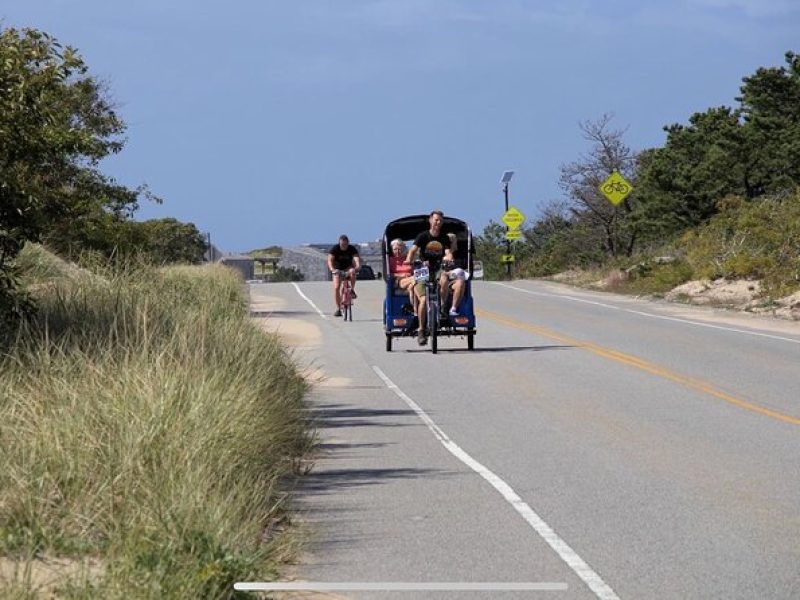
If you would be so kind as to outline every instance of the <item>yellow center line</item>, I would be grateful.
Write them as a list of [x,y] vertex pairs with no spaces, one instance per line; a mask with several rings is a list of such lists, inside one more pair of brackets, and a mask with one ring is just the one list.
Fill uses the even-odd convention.
[[542,327],[515,320],[504,315],[483,309],[475,309],[476,315],[486,318],[510,327],[527,331],[558,341],[565,344],[582,348],[600,356],[628,365],[707,394],[744,409],[794,425],[800,425],[800,418],[786,415],[735,397],[718,389],[708,382],[684,376],[668,369],[634,356],[595,344],[566,336]]

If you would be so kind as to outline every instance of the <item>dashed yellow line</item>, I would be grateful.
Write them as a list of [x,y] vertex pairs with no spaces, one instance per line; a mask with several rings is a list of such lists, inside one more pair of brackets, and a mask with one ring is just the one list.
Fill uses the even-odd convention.
[[515,320],[504,315],[483,309],[475,309],[477,315],[510,327],[527,331],[558,341],[565,344],[582,348],[600,356],[622,363],[675,382],[709,395],[744,409],[793,425],[800,425],[800,418],[784,414],[735,397],[718,389],[708,382],[688,377],[634,356],[595,344],[566,336],[545,328]]

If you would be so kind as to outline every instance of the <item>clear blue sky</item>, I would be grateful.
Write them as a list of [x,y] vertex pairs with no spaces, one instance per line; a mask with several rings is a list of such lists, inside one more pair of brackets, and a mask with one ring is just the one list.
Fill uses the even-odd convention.
[[4,26],[41,28],[80,51],[94,75],[106,80],[128,128],[126,149],[103,164],[103,170],[130,187],[146,182],[165,202],[160,206],[144,204],[138,218],[171,216],[194,223],[225,251],[333,240],[344,231],[356,242],[377,239],[391,218],[438,208],[468,221],[478,233],[505,210],[498,180],[505,169],[515,170],[510,199],[531,221],[548,201],[559,197],[559,167],[587,149],[577,124],[613,111],[616,128],[628,127],[625,140],[635,150],[664,144],[663,125],[686,121],[691,113],[734,102],[742,78],[761,66],[781,66],[785,50],[800,52],[800,0],[555,1],[491,0],[315,0],[199,2],[184,0],[4,0],[0,9]]

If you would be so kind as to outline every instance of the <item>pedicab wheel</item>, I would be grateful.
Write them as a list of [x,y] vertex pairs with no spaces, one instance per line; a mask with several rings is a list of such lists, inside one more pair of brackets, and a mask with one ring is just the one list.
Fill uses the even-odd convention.
[[468,350],[474,350],[474,339],[475,333],[470,331],[467,335],[467,344]]
[[432,328],[430,340],[431,340],[431,349],[433,354],[437,353],[438,346],[438,342],[437,327]]
[[392,349],[392,335],[388,333],[386,335],[385,333],[386,341],[386,351],[391,353]]

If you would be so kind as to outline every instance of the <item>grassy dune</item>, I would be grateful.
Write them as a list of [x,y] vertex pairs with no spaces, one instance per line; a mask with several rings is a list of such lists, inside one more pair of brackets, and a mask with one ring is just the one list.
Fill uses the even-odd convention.
[[[281,517],[289,476],[311,442],[301,403],[306,387],[276,339],[257,331],[247,320],[247,309],[240,282],[224,268],[138,268],[86,277],[60,276],[56,285],[39,285],[40,315],[17,335],[0,359],[0,550],[5,566],[0,587],[17,596],[54,591],[65,597],[229,597],[233,581],[274,577],[277,562],[291,550],[289,535],[270,536],[270,524]],[[43,586],[36,572],[42,558],[67,557],[76,568],[62,570],[55,585]]]

